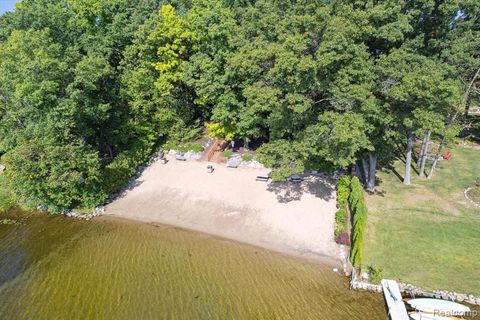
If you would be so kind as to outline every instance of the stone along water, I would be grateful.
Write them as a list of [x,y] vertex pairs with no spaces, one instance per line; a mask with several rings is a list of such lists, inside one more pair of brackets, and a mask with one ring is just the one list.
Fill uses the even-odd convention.
[[386,319],[382,295],[349,291],[346,279],[331,271],[330,267],[309,262],[205,235],[164,226],[157,226],[106,218],[89,221],[80,221],[56,216],[15,214],[16,225],[0,225],[0,319],[377,319]]

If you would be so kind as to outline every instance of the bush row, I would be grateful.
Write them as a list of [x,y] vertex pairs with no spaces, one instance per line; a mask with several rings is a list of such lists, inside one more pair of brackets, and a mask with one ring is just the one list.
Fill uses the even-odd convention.
[[350,190],[350,194],[348,200],[349,206],[353,217],[352,226],[352,245],[350,258],[351,262],[354,267],[360,267],[362,263],[363,253],[363,243],[367,221],[368,211],[363,194],[363,187],[357,176],[351,179]]
[[347,206],[350,192],[350,176],[343,176],[338,179],[336,188],[337,190],[337,211],[335,217],[336,223],[335,234],[335,238],[337,243],[346,245],[350,245],[350,237],[348,233],[348,210]]

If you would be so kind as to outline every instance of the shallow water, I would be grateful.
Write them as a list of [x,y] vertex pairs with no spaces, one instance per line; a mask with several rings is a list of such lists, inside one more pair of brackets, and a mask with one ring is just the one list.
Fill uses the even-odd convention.
[[332,272],[331,267],[317,264],[197,233],[164,226],[157,226],[107,218],[90,221],[78,221],[66,218],[41,215],[26,216],[21,214],[18,225],[0,225],[0,319],[376,319],[387,319],[382,295],[349,291],[346,279]]

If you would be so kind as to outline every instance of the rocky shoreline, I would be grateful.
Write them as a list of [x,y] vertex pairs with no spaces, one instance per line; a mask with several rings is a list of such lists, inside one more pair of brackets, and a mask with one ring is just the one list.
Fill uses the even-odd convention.
[[[411,284],[401,283],[400,281],[399,286],[401,292],[408,294],[414,297],[418,296],[425,297],[468,303],[472,305],[480,305],[480,298],[472,295],[465,294],[461,294],[456,292],[444,290],[425,290],[421,288],[415,286]],[[368,291],[381,293],[383,291],[382,286],[358,280],[354,276],[353,275],[350,282],[351,289]]]
[[[410,284],[399,282],[399,287],[401,292],[415,298],[416,296],[433,298],[468,303],[472,305],[480,305],[480,298],[473,295],[457,293],[458,292],[443,290],[426,290]],[[339,257],[342,263],[344,274],[350,277],[350,288],[354,290],[360,290],[380,293],[384,292],[381,285],[369,283],[363,279],[359,279],[357,275],[353,270],[353,268],[349,262],[348,257],[348,252],[346,247],[342,245],[339,251]]]

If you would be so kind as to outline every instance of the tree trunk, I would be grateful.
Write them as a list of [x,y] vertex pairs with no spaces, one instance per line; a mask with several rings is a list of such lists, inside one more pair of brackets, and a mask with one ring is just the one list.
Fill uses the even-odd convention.
[[[459,115],[461,111],[461,107],[463,107],[465,119],[468,117],[468,100],[470,92],[477,78],[480,74],[480,67],[474,75],[469,84],[464,94],[462,104],[456,111],[452,117],[448,122],[448,126],[455,122],[456,119]],[[446,138],[447,137],[443,136],[435,157],[434,161],[427,177],[427,179],[431,179],[432,177],[438,162],[438,158],[439,158],[442,152],[444,146],[446,142]]]
[[245,150],[249,150],[249,140],[248,138],[244,138],[244,148]]
[[366,184],[366,187],[367,191],[373,192],[375,189],[376,169],[377,161],[377,157],[374,153],[369,153],[368,157],[369,163],[369,167],[368,176]]
[[404,177],[403,184],[408,186],[411,182],[411,162],[412,158],[413,140],[413,134],[409,133],[407,135],[406,157],[405,175]]
[[110,158],[111,159],[113,159],[114,158],[113,153],[112,147],[110,145],[106,145],[108,146],[108,150]]
[[433,174],[438,162],[439,157],[440,157],[447,138],[443,137],[437,150],[437,152],[435,156],[434,161],[427,177],[429,180],[433,177]]
[[368,180],[369,166],[369,164],[366,159],[363,159],[361,160],[362,164],[362,180],[364,184],[365,186]]
[[422,140],[422,143],[420,151],[418,157],[417,165],[420,167],[423,154],[424,154],[426,143],[426,134]]
[[464,113],[465,120],[467,119],[469,111],[469,107],[468,100],[471,89],[480,73],[480,68],[479,68],[474,75],[468,86],[466,91],[464,95],[463,101]]
[[430,142],[431,131],[429,130],[424,139],[424,146],[422,146],[422,153],[420,157],[420,170],[419,175],[422,177],[426,176],[425,175],[424,170],[425,172],[425,168],[428,151],[428,147]]

